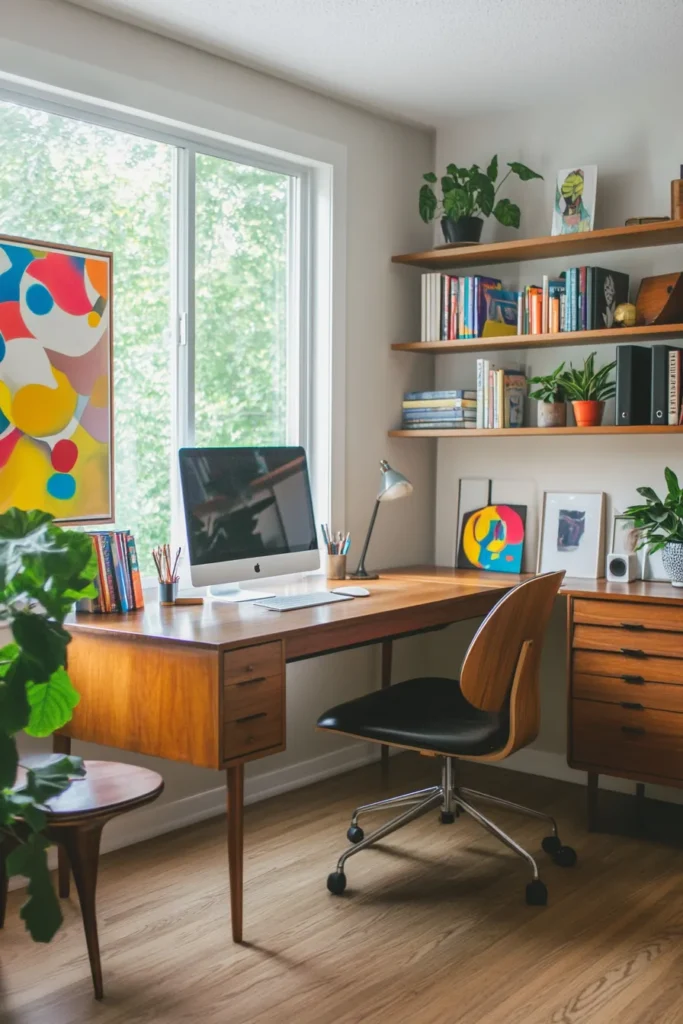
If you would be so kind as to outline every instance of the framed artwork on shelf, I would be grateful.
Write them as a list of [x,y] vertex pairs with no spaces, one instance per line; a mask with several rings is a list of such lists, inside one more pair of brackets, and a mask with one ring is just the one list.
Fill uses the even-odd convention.
[[624,515],[618,514],[613,515],[611,541],[609,549],[610,553],[621,554],[630,554],[635,552],[638,542],[638,530],[635,528],[633,519]]
[[114,517],[112,363],[112,253],[0,235],[0,513],[15,505],[24,510],[39,508],[52,514],[60,522],[83,524],[111,522]]
[[556,186],[551,235],[559,235],[588,232],[594,229],[595,206],[597,187],[597,165],[582,165],[584,166],[557,171]]
[[568,493],[544,492],[538,564],[538,571],[542,573],[564,569],[569,577],[596,579],[604,574],[604,531],[605,497],[604,492],[590,493],[572,492]]
[[466,513],[463,517],[458,555],[457,567],[463,569],[480,569],[497,572],[518,573],[522,571],[527,506],[517,505],[496,504],[483,507]]

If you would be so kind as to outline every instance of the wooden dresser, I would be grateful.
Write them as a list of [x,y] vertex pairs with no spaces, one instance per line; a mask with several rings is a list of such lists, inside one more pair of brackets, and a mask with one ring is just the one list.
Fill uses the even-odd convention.
[[599,579],[595,581],[567,581],[568,605],[568,655],[569,659],[568,760],[571,767],[589,772],[589,827],[594,827],[599,773],[633,779],[639,783],[638,792],[642,798],[644,782],[683,787],[683,593],[666,583],[611,584]]

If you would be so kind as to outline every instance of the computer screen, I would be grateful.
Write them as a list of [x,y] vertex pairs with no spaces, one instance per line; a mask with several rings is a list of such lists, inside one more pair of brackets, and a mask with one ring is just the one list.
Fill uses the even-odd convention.
[[251,447],[247,448],[188,448],[180,450],[180,472],[184,501],[190,559],[192,565],[260,559],[317,550],[317,539],[305,450],[300,447]]

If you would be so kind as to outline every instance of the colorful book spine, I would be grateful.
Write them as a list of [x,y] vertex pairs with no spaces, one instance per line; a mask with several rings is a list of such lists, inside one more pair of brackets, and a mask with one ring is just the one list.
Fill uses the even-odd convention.
[[670,425],[678,425],[680,401],[681,390],[680,386],[681,370],[681,349],[672,348],[669,354],[668,423]]
[[125,574],[123,565],[121,559],[121,553],[118,534],[109,532],[108,537],[113,567],[113,573],[120,611],[126,612],[130,610],[125,581]]
[[454,389],[454,390],[420,391],[407,392],[404,396],[404,402],[411,401],[450,399],[477,399],[477,392],[473,389]]
[[120,609],[120,603],[116,584],[114,560],[110,535],[106,533],[100,534],[102,548],[105,573],[105,584],[109,597],[109,610],[118,612]]
[[484,425],[484,364],[485,360],[482,358],[478,358],[476,364],[476,370],[477,374],[476,378],[477,388],[476,425],[478,429],[483,429]]
[[457,340],[458,334],[458,286],[459,282],[457,277],[452,276],[449,280],[449,327],[448,340]]
[[135,541],[133,535],[129,533],[126,538],[127,546],[129,568],[133,592],[134,606],[136,610],[144,608],[144,600],[141,576]]

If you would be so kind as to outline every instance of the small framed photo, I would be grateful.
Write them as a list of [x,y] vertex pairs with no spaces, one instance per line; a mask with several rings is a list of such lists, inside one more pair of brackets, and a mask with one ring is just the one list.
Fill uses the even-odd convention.
[[593,230],[594,224],[597,183],[597,165],[584,165],[561,170],[557,172],[555,200],[552,223],[552,235],[559,235],[588,232]]
[[589,493],[572,492],[568,493],[544,492],[538,564],[538,572],[565,570],[569,577],[596,579],[604,574],[604,532],[605,496],[603,492]]
[[613,517],[611,541],[609,551],[616,554],[630,554],[635,552],[639,541],[639,533],[637,529],[634,525],[634,520],[622,514],[615,514]]

